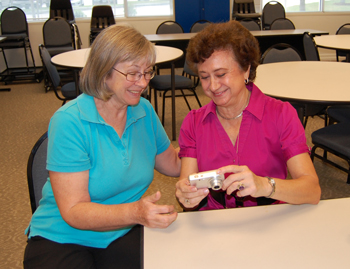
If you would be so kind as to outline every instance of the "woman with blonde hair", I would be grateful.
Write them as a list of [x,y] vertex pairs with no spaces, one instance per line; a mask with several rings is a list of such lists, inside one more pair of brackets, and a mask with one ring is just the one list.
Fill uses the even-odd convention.
[[156,57],[154,46],[141,34],[131,27],[123,25],[115,25],[107,28],[99,34],[93,43],[86,65],[82,71],[80,81],[81,95],[60,108],[51,119],[48,132],[48,148],[47,167],[49,178],[43,189],[43,197],[38,208],[35,212],[27,230],[28,240],[24,258],[24,268],[141,268],[140,248],[141,242],[140,225],[155,228],[165,228],[173,222],[177,216],[173,206],[156,204],[161,195],[159,191],[149,197],[142,197],[153,180],[154,169],[168,176],[178,176],[180,172],[180,160],[150,103],[140,96],[154,75],[153,67]]

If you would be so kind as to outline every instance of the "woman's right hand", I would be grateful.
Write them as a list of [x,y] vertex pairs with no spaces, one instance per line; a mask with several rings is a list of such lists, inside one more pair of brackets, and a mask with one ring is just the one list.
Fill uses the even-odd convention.
[[197,207],[202,200],[209,194],[209,189],[207,188],[198,189],[194,186],[191,186],[187,178],[183,178],[176,183],[176,196],[181,204],[186,208],[193,208]]
[[175,221],[177,217],[177,213],[173,205],[157,205],[156,202],[160,200],[162,194],[158,191],[152,195],[144,197],[135,203],[136,209],[134,212],[137,223],[145,226],[149,228],[164,228],[168,227],[171,223]]

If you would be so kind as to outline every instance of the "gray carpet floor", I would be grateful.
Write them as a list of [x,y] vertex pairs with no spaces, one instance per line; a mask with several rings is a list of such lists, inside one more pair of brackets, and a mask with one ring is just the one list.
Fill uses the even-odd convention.
[[[56,110],[60,107],[62,102],[57,99],[52,91],[45,93],[43,82],[39,83],[21,84],[11,85],[11,92],[0,92],[0,147],[1,151],[0,158],[0,237],[3,241],[0,245],[0,268],[22,268],[22,260],[26,239],[24,232],[31,218],[31,213],[26,174],[27,162],[30,151],[37,140],[47,129],[50,118]],[[323,163],[319,160],[315,160],[315,166],[320,179],[322,190],[322,199],[328,199],[346,197],[350,197],[350,185],[346,185],[347,174],[331,166]],[[173,204],[178,211],[182,211],[174,195],[177,178],[170,178],[156,172],[154,180],[146,194],[151,194],[160,189],[162,195],[161,204]],[[178,137],[180,125],[188,110],[183,98],[176,98],[176,113],[177,117],[176,124]],[[316,117],[309,120],[306,130],[309,145],[311,146],[310,135],[313,131],[324,126],[321,118]],[[166,99],[167,109],[165,120],[165,129],[171,138],[171,128],[170,99]],[[198,91],[199,97],[203,105],[210,102],[199,87]],[[193,97],[189,97],[192,110],[199,106]],[[347,163],[335,157],[331,158],[344,165]],[[172,144],[177,147],[177,142],[173,140]],[[158,98],[160,106],[162,98]]]

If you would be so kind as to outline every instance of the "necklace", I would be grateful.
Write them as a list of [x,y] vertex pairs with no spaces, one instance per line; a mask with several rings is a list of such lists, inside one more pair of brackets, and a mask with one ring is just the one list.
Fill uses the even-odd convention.
[[234,120],[241,117],[243,114],[243,112],[248,105],[249,103],[250,97],[250,93],[249,91],[248,98],[246,105],[239,114],[232,118],[229,118],[225,117],[219,112],[217,106],[216,109],[216,113],[222,118],[226,120]]

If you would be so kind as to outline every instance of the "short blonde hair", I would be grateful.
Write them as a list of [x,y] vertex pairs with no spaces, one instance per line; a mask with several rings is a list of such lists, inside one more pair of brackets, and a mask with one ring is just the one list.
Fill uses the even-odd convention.
[[80,77],[80,90],[85,93],[105,101],[109,100],[113,93],[107,88],[105,81],[111,74],[114,64],[125,62],[146,61],[147,65],[155,65],[156,53],[154,45],[149,41],[139,32],[131,26],[123,24],[115,24],[102,31],[93,42],[90,53],[85,66],[82,71]]

